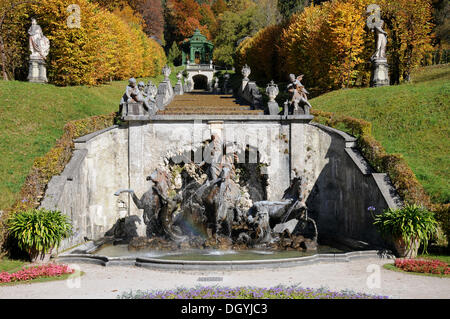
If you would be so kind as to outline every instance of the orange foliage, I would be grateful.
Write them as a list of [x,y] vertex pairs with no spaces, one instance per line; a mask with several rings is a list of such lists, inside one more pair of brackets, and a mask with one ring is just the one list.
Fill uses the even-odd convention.
[[191,37],[197,28],[206,36],[210,39],[210,34],[206,25],[203,25],[199,22],[202,20],[201,9],[200,5],[194,0],[168,0],[167,5],[169,15],[168,19],[171,26],[172,26],[175,39],[177,42],[181,41],[186,38]]

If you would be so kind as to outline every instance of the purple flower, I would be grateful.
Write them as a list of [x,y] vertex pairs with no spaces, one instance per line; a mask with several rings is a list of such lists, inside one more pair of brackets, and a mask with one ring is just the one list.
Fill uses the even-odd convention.
[[369,211],[374,211],[377,209],[373,206],[370,206],[366,209]]

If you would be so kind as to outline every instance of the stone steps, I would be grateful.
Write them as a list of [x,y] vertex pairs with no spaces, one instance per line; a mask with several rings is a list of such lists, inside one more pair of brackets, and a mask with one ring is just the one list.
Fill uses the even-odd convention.
[[258,115],[263,114],[263,110],[251,110],[250,105],[243,105],[238,103],[235,97],[231,95],[221,95],[209,94],[202,92],[195,92],[191,93],[186,93],[175,97],[173,101],[168,105],[164,111],[159,111],[157,115],[174,115],[178,114],[182,115],[195,114],[199,114],[212,115],[216,114],[225,115]]
[[173,115],[180,114],[178,115],[198,114],[213,115],[217,114],[226,115],[262,115],[264,111],[260,110],[238,110],[240,111],[232,110],[227,111],[207,110],[203,111],[189,110],[176,111],[164,110],[165,111],[160,111],[159,110],[158,115]]

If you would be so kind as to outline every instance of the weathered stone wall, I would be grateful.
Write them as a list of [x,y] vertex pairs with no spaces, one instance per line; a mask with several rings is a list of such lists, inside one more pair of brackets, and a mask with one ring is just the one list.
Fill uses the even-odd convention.
[[292,149],[291,164],[295,174],[306,177],[308,192],[307,204],[313,217],[317,222],[319,234],[333,239],[342,238],[351,238],[374,244],[382,245],[383,241],[373,226],[373,215],[367,209],[370,205],[376,208],[375,214],[379,214],[386,208],[399,206],[401,202],[392,187],[386,174],[376,174],[355,147],[356,139],[345,133],[322,125],[312,125],[292,124]]
[[[203,118],[192,116],[157,116],[151,122],[130,121],[128,127],[114,127],[88,135],[75,141],[76,149],[73,157],[61,176],[54,177],[50,183],[42,206],[51,209],[59,209],[71,217],[74,225],[75,236],[64,243],[63,248],[82,243],[84,238],[95,239],[102,237],[120,217],[136,215],[136,229],[138,235],[145,236],[145,226],[142,220],[142,210],[137,209],[127,193],[123,193],[118,197],[113,195],[118,189],[132,188],[139,198],[152,186],[146,179],[158,166],[166,164],[168,160],[185,151],[195,151],[214,134],[220,135],[224,142],[233,142],[242,147],[249,145],[259,153],[260,162],[268,165],[265,171],[268,177],[267,200],[280,200],[293,177],[302,176],[307,182],[307,201],[311,216],[318,222],[319,235],[333,237],[347,237],[377,244],[382,243],[372,224],[372,217],[366,207],[374,206],[378,214],[388,207],[394,207],[400,203],[384,174],[375,174],[355,148],[355,139],[345,133],[316,124],[309,123],[312,117],[303,116],[283,118],[279,116],[228,116]],[[256,153],[250,156],[250,160],[256,162]],[[202,161],[201,157],[193,159],[198,163]]]

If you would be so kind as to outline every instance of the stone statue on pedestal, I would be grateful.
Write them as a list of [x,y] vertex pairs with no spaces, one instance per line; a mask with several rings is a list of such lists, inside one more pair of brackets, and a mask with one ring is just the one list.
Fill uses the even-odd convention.
[[385,86],[389,85],[388,65],[386,56],[387,34],[383,29],[384,22],[381,18],[380,10],[381,11],[379,6],[375,4],[372,4],[367,7],[366,13],[370,14],[366,22],[368,29],[375,33],[375,37],[376,49],[374,53],[371,58],[373,66],[371,82],[371,86],[376,87],[381,86]]
[[50,43],[48,38],[44,36],[41,27],[37,23],[35,19],[32,19],[32,24],[28,31],[29,36],[29,45],[31,53],[30,58],[29,67],[29,71],[28,80],[31,82],[45,83],[48,82],[46,74],[46,65],[45,60],[49,53],[50,47]]
[[290,74],[290,83],[287,87],[288,92],[291,94],[291,98],[290,105],[292,109],[292,115],[309,115],[312,107],[308,101],[307,94],[310,94],[304,87],[301,82],[303,75],[301,75],[296,78],[294,74]]

